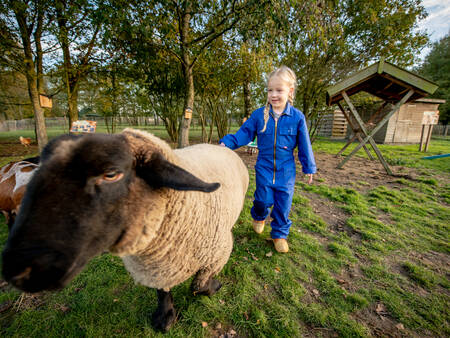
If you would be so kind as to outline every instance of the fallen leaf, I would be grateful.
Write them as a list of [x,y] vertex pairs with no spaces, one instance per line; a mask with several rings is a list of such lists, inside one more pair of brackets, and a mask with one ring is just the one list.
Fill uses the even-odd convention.
[[232,329],[228,332],[230,335],[235,335],[236,333],[236,331]]
[[245,255],[244,257],[241,257],[246,261],[248,261],[248,259]]
[[264,289],[267,290],[268,288],[268,284],[264,284]]
[[278,267],[275,267],[275,269],[274,269],[276,273],[282,272],[280,271],[282,270]]
[[201,324],[203,328],[207,327],[208,325],[208,323],[203,321]]
[[386,310],[385,306],[381,303],[378,303],[375,310],[377,314],[382,315],[382,314],[386,314]]
[[3,279],[0,283],[0,288],[2,288],[8,285],[9,284],[5,281]]
[[258,319],[256,322],[257,326],[258,325],[260,324],[260,320]]
[[341,284],[346,284],[346,281],[342,279],[337,279],[338,283]]
[[112,300],[114,301],[112,302],[118,302],[120,300],[116,298]]
[[59,308],[63,313],[66,313],[70,311],[70,308],[69,307],[64,305],[60,305]]
[[246,320],[249,320],[249,317],[247,313],[248,312],[244,312],[244,318],[245,316]]
[[215,329],[221,329],[222,328],[221,323],[217,323],[215,327]]
[[318,290],[317,289],[313,289],[312,291],[315,296],[319,296],[320,294]]
[[219,299],[219,303],[223,305],[224,303],[225,305],[225,301],[221,299]]
[[266,252],[266,257],[272,257],[273,253],[271,251],[267,253]]
[[251,255],[253,260],[258,261],[258,258],[254,255],[253,254]]
[[396,328],[400,330],[404,330],[405,329],[403,324],[401,323],[400,323],[396,325]]

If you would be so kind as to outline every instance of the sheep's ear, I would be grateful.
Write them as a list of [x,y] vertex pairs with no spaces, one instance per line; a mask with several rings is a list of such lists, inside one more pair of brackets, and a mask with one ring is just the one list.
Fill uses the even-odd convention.
[[185,170],[169,162],[159,153],[154,153],[149,161],[138,161],[136,167],[136,174],[147,182],[152,187],[157,188],[166,187],[178,190],[192,190],[206,192],[212,192],[220,187],[220,183],[206,183]]

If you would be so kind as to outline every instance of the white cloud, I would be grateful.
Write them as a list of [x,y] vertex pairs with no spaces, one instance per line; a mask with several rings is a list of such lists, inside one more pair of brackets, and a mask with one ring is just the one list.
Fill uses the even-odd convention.
[[428,17],[423,20],[419,23],[419,30],[426,30],[429,34],[432,41],[437,41],[448,33],[450,29],[450,0],[424,0],[423,5],[428,13]]
[[[428,17],[418,23],[418,29],[421,31],[425,31],[429,34],[431,42],[437,41],[443,37],[450,32],[450,0],[423,0],[422,3],[428,13]],[[423,60],[426,55],[430,52],[430,48],[426,48],[420,53],[420,58]]]

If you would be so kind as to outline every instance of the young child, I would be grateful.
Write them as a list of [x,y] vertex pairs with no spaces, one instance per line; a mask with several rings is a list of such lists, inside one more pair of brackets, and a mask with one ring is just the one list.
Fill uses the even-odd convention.
[[312,183],[313,174],[317,171],[305,119],[303,113],[292,106],[296,87],[296,76],[290,68],[283,66],[270,73],[268,80],[268,97],[266,105],[254,111],[250,117],[235,134],[229,134],[220,140],[220,144],[235,149],[248,144],[257,136],[257,141],[259,152],[255,167],[256,177],[256,188],[251,214],[253,218],[253,230],[259,234],[263,232],[266,219],[272,206],[271,237],[278,252],[288,252],[289,248],[286,240],[292,222],[288,218],[293,198],[296,172],[294,153],[294,148],[298,146],[298,157],[302,165],[303,173],[308,176],[308,183]]

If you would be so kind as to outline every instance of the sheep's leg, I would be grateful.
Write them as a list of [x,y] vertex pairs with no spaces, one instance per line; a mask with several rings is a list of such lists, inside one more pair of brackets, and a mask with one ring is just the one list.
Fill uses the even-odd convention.
[[176,312],[173,305],[173,299],[172,295],[170,291],[167,292],[161,289],[157,289],[158,305],[156,310],[153,314],[152,319],[152,323],[155,329],[160,331],[167,332],[170,328],[176,321]]
[[215,262],[205,267],[198,271],[191,285],[191,289],[194,295],[204,295],[211,296],[217,292],[223,285],[217,280],[213,278],[221,271],[227,262],[231,253],[233,245],[233,239],[230,231],[229,235],[223,238],[222,246],[217,249],[221,254]]
[[191,288],[194,295],[204,295],[211,296],[217,292],[222,286],[222,284],[217,280],[211,277],[207,278],[205,278],[205,270],[200,270],[195,277],[191,285]]

